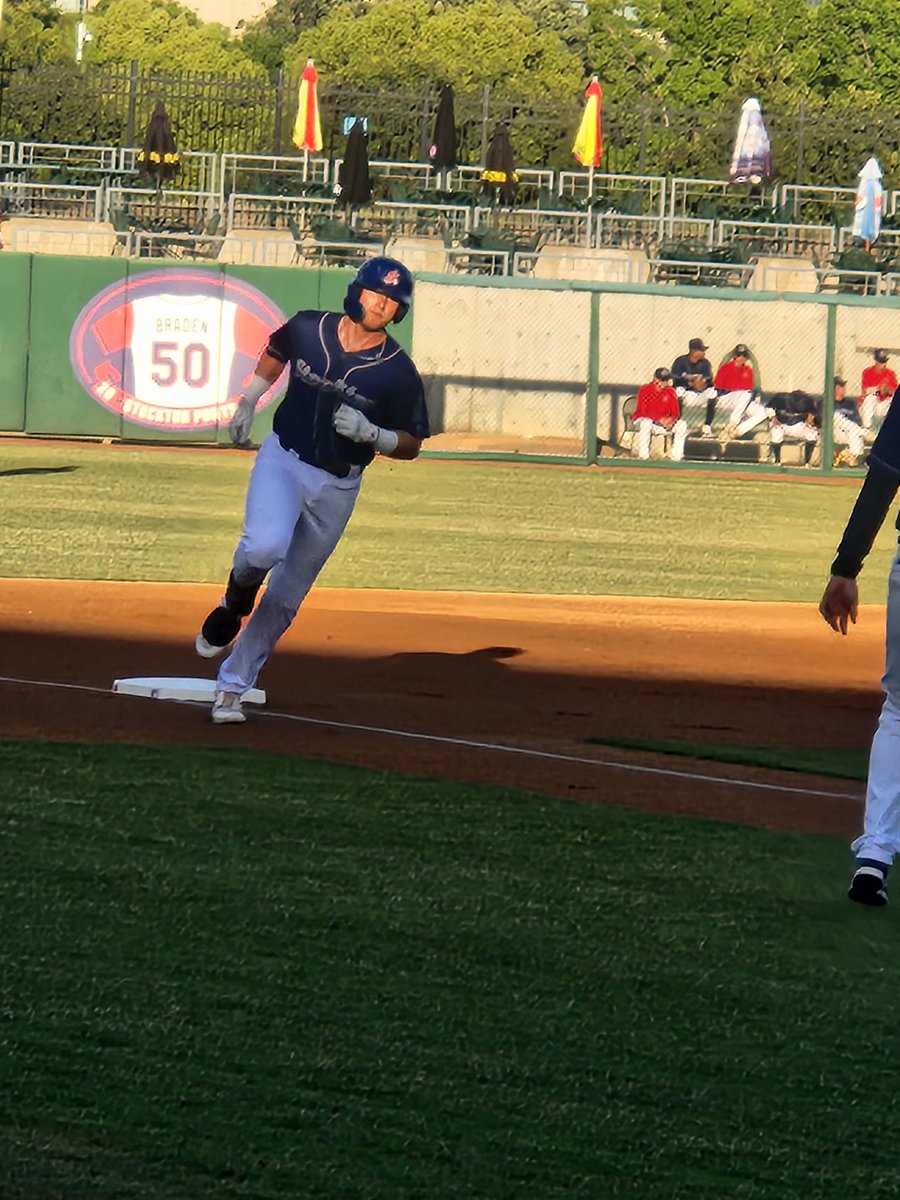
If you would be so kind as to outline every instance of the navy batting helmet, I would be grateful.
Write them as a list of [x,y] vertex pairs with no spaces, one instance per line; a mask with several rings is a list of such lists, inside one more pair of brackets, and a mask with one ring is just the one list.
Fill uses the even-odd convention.
[[359,321],[363,314],[360,298],[361,290],[367,290],[382,294],[396,301],[399,305],[392,322],[400,322],[405,316],[412,300],[413,280],[410,272],[400,261],[384,256],[369,258],[360,268],[354,280],[350,283],[344,302],[344,310],[353,321]]

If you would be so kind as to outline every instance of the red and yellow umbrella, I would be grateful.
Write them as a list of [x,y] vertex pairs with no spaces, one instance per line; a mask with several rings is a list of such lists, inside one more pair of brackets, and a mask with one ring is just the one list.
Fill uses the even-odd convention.
[[318,75],[312,59],[308,59],[300,80],[298,110],[292,136],[293,142],[299,150],[316,152],[321,151],[323,144],[318,106],[317,91]]
[[597,77],[594,75],[586,91],[586,104],[573,147],[572,152],[580,164],[593,169],[598,166],[602,155],[601,111],[602,97],[602,90]]

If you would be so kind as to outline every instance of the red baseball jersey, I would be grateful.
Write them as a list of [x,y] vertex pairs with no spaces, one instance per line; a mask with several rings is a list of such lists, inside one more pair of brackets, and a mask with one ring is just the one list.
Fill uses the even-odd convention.
[[719,367],[714,380],[714,386],[718,389],[724,391],[752,391],[754,387],[754,373],[752,365],[748,362],[740,368],[734,360],[728,360]]
[[674,388],[668,386],[659,390],[654,383],[647,383],[638,390],[633,419],[640,418],[649,418],[657,422],[662,418],[669,417],[677,421],[680,417],[679,401]]
[[898,386],[897,377],[893,371],[885,365],[874,363],[865,368],[862,373],[861,382],[861,397],[870,391],[876,391],[884,398],[892,397]]

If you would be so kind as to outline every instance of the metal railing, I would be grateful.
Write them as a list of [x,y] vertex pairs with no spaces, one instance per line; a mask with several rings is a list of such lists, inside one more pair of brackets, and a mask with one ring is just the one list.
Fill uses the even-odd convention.
[[796,223],[762,222],[738,220],[721,220],[718,224],[718,243],[744,245],[751,253],[789,255],[795,257],[824,256],[835,250],[835,231],[832,225],[807,225]]
[[877,270],[851,270],[829,265],[815,267],[817,282],[817,291],[826,292],[845,292],[851,294],[872,296],[882,292],[882,272]]
[[789,213],[796,223],[819,222],[842,215],[846,218],[852,215],[855,205],[856,187],[839,186],[784,184],[781,188],[781,209],[783,213]]
[[669,179],[668,204],[670,217],[711,217],[719,220],[730,214],[736,219],[744,214],[748,206],[776,209],[778,197],[777,186],[770,186],[754,189],[753,198],[746,185],[736,185],[727,180],[676,176]]
[[746,288],[756,270],[756,263],[722,263],[718,262],[648,257],[651,274],[650,281],[654,283],[684,284],[717,287],[721,286]]
[[0,196],[7,216],[46,217],[68,217],[77,219],[99,221],[103,219],[104,191],[103,186],[34,182],[21,179],[8,178],[0,182]]
[[226,213],[226,228],[229,233],[237,229],[288,229],[292,220],[302,228],[308,228],[312,216],[331,216],[337,211],[335,199],[331,197],[289,196],[275,196],[259,194],[233,193],[228,197]]
[[[439,185],[441,172],[435,170],[429,163],[415,162],[398,162],[375,159],[369,161],[369,173],[375,187],[385,183],[405,183],[420,189],[434,189]],[[336,182],[339,178],[339,171],[344,158],[335,158],[330,178]]]
[[612,212],[601,212],[594,216],[594,232],[593,245],[598,248],[644,249],[657,243],[662,235],[664,217],[660,216],[634,215]]
[[502,232],[517,235],[542,235],[547,243],[589,247],[591,235],[591,217],[589,213],[531,208],[519,208],[496,210],[483,206],[476,206],[473,211],[473,228],[495,228]]
[[[526,196],[531,192],[553,192],[555,172],[550,168],[517,167],[515,171],[519,181],[518,196]],[[459,165],[446,172],[448,190],[474,184],[480,187],[482,174],[484,170],[483,165]]]
[[67,169],[114,174],[120,171],[120,151],[118,147],[109,145],[64,144],[35,142],[18,142],[16,146],[15,165],[26,168]]
[[258,188],[251,185],[259,185],[266,181],[275,194],[297,194],[310,184],[325,185],[331,178],[331,161],[319,155],[268,155],[233,153],[226,153],[221,156],[219,176],[221,202],[224,209],[227,196],[233,193],[252,194],[258,193]]
[[[467,205],[445,205],[423,201],[377,201],[366,208],[362,221],[368,227],[381,226],[385,235],[420,236],[442,237],[447,230],[454,237],[458,237],[473,227],[473,210]],[[360,224],[360,214],[355,211],[352,222],[355,226]]]
[[[179,151],[179,171],[175,179],[167,183],[167,189],[172,191],[179,190],[186,184],[190,184],[190,190],[217,195],[221,193],[220,178],[220,156],[215,152],[195,150]],[[122,147],[118,164],[121,175],[137,175],[139,170],[138,161],[143,149],[139,147]]]
[[712,247],[715,242],[716,221],[711,218],[689,217],[667,217],[662,223],[662,237],[671,241],[679,240],[700,241]]
[[593,172],[583,169],[558,172],[558,194],[582,201],[607,202],[608,207],[616,208],[619,204],[636,205],[639,201],[643,213],[664,215],[666,209],[667,179],[662,175],[637,175]]
[[0,168],[6,167],[11,165],[15,162],[16,154],[16,142],[3,139],[0,143]]
[[218,213],[218,197],[217,193],[166,188],[158,189],[116,185],[111,185],[106,189],[105,202],[105,218],[112,221],[115,226],[121,217],[130,216],[140,223],[147,223],[157,232],[164,223],[172,226],[174,232],[181,231],[184,225],[192,226],[203,220],[209,220]]
[[[880,255],[887,253],[900,254],[900,229],[882,228],[878,238],[872,249],[876,253]],[[837,249],[842,251],[859,242],[859,238],[854,234],[852,226],[844,226],[839,229],[837,236]]]

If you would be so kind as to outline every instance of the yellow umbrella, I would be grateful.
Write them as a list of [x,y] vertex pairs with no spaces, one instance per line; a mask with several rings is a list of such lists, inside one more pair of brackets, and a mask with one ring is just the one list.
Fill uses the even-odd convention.
[[601,110],[602,98],[602,90],[597,76],[593,76],[586,92],[586,104],[572,150],[574,155],[580,164],[589,168],[589,190],[592,194],[593,180],[593,171],[599,164],[602,154]]
[[308,59],[300,80],[298,111],[292,135],[293,143],[304,152],[304,180],[306,177],[309,151],[317,152],[321,150],[323,145],[317,95],[318,75],[312,59]]

